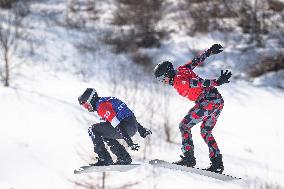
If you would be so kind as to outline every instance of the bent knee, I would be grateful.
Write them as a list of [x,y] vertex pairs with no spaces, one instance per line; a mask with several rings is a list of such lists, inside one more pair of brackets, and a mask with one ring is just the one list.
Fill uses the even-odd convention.
[[200,132],[200,133],[203,138],[207,135],[212,133],[212,128],[210,127],[205,127],[201,129]]
[[192,119],[188,119],[184,118],[179,124],[179,127],[180,131],[190,130],[195,124],[196,126],[196,124]]

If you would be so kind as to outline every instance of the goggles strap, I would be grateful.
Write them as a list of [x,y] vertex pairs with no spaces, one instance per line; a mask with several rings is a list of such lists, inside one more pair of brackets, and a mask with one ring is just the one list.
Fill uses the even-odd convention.
[[84,106],[90,106],[93,110],[93,105],[92,107],[91,101],[93,97],[96,93],[96,90],[93,90],[87,101],[84,103],[86,103],[88,104]]

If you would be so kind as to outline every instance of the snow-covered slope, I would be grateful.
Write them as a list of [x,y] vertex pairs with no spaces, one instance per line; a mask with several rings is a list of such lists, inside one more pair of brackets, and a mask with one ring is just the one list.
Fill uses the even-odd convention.
[[[102,96],[117,96],[129,104],[145,127],[150,127],[153,131],[150,142],[147,146],[146,160],[142,160],[145,141],[135,136],[142,149],[138,152],[130,152],[138,163],[151,159],[158,158],[173,161],[178,160],[180,153],[180,145],[173,143],[165,143],[162,125],[164,118],[168,118],[173,133],[172,138],[177,144],[179,140],[178,123],[193,105],[184,98],[179,96],[174,90],[148,79],[146,84],[141,81],[137,81],[137,88],[127,88],[124,83],[128,76],[120,76],[119,82],[111,83],[109,77],[114,77],[104,70],[118,59],[127,60],[124,56],[115,57],[103,47],[93,56],[84,56],[73,46],[80,40],[84,33],[70,29],[64,28],[49,20],[42,20],[44,13],[52,16],[63,15],[65,4],[59,0],[50,0],[49,4],[39,3],[32,6],[33,14],[27,18],[34,22],[29,22],[30,29],[39,44],[35,50],[35,56],[28,58],[19,71],[20,75],[12,77],[12,87],[8,88],[0,87],[0,165],[0,189],[69,189],[74,187],[73,181],[82,183],[87,180],[95,185],[101,185],[100,174],[74,175],[73,170],[90,161],[93,154],[92,145],[87,133],[87,129],[92,123],[99,122],[98,118],[82,109],[77,102],[77,98],[86,87],[95,87]],[[224,157],[225,173],[245,178],[241,181],[226,183],[197,175],[182,172],[163,169],[155,169],[146,165],[125,173],[113,173],[107,175],[106,184],[107,188],[126,186],[134,184],[132,188],[182,188],[186,187],[203,188],[259,188],[265,183],[283,186],[284,167],[283,162],[283,146],[284,140],[281,136],[284,130],[282,121],[284,101],[284,92],[273,88],[256,87],[244,82],[236,81],[218,88],[226,101],[224,109],[213,132]],[[170,41],[174,44],[169,48],[164,47],[158,50],[164,52],[159,58],[176,60],[175,65],[188,59],[186,44],[184,38],[177,38]],[[196,150],[197,166],[204,167],[209,166],[208,150],[199,132],[199,124],[193,128],[193,136]],[[202,77],[215,77],[221,68],[228,67],[219,55],[209,60],[210,64],[218,64],[211,73],[203,69],[200,73]],[[219,42],[209,37],[199,37],[198,42],[199,48],[207,48],[207,44]],[[94,76],[82,79],[82,73]],[[167,88],[166,92],[161,91],[162,88]],[[193,37],[186,41],[193,42]]]
[[[73,175],[73,170],[79,166],[86,163],[82,159],[89,160],[92,153],[92,146],[86,131],[88,126],[93,122],[99,121],[81,108],[77,103],[77,96],[88,86],[95,86],[101,91],[108,91],[106,83],[91,80],[85,83],[71,74],[53,70],[45,66],[34,66],[32,70],[27,67],[22,78],[17,81],[18,88],[1,88],[0,98],[1,110],[0,144],[1,154],[0,159],[1,165],[0,178],[1,188],[70,188],[74,185],[67,180],[79,181],[87,175]],[[282,145],[284,140],[281,136],[283,129],[280,116],[283,116],[284,96],[283,92],[274,89],[256,88],[244,83],[233,83],[220,88],[225,100],[225,108],[214,131],[215,136],[224,155],[225,173],[243,177],[243,181],[225,183],[193,174],[169,170],[159,169],[155,172],[148,166],[144,166],[126,173],[113,173],[107,183],[111,185],[122,185],[137,180],[147,180],[134,188],[152,187],[155,185],[159,188],[183,187],[187,184],[196,188],[206,187],[217,188],[242,188],[246,186],[251,186],[253,182],[262,183],[266,182],[282,184],[283,172],[282,160],[283,152]],[[161,158],[170,161],[177,160],[180,153],[178,144],[167,144],[162,142],[160,146],[154,145],[152,153],[148,158]],[[197,166],[204,167],[208,165],[207,148],[199,134],[198,125],[192,129],[196,148]],[[175,106],[182,107],[185,112],[190,108],[191,104],[184,105],[184,99],[173,95],[171,100],[178,102]],[[137,159],[141,158],[142,154],[131,152]],[[153,140],[158,138],[159,133],[153,133]],[[173,127],[173,131],[178,132],[177,123]],[[173,119],[180,115],[172,114]]]
[[[51,75],[47,72],[40,71],[34,68],[32,75],[27,70],[28,76],[17,89],[9,88],[1,88],[1,145],[0,143],[1,154],[0,158],[1,164],[1,171],[0,182],[8,184],[9,188],[69,188],[62,184],[67,177],[68,172],[72,173],[73,166],[78,164],[78,158],[76,152],[76,148],[79,143],[78,139],[81,134],[82,126],[87,125],[82,121],[78,119],[79,107],[75,106],[76,96],[83,85],[77,82],[69,76],[60,74],[61,79]],[[37,79],[37,82],[32,82]]]

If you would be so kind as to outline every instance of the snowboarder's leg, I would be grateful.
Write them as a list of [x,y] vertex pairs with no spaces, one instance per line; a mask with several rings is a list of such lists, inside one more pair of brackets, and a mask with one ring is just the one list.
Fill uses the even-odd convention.
[[117,160],[114,164],[122,165],[131,164],[132,160],[130,155],[129,154],[126,150],[124,146],[119,143],[116,139],[104,138],[103,139],[107,144],[110,148],[111,152],[117,156]]
[[[117,156],[117,160],[115,164],[131,164],[132,160],[129,154],[126,150],[116,139],[123,139],[118,129],[113,127],[109,122],[104,122],[97,124],[93,125],[91,131],[97,135],[99,134],[100,138],[98,142],[98,137],[93,140],[97,141],[95,142],[100,144],[95,146],[102,146],[103,143],[103,148],[105,149],[104,143],[105,141],[109,147],[110,145],[110,150]],[[126,118],[120,122],[119,126],[124,127],[129,136],[133,136],[137,131],[138,124],[135,117],[130,117]]]
[[[89,135],[91,138],[94,145],[94,151],[98,156],[98,162],[92,165],[100,166],[104,165],[108,165],[113,164],[112,158],[111,157],[109,153],[105,147],[102,137],[100,133],[93,130],[95,129],[92,129],[98,125],[99,124],[92,125],[94,126],[89,127],[88,131]],[[106,124],[104,123],[98,123],[101,124]]]
[[222,173],[224,169],[223,163],[222,160],[222,156],[219,149],[216,141],[213,135],[212,136],[212,131],[215,125],[223,107],[223,100],[221,99],[216,99],[218,100],[210,101],[210,104],[209,102],[211,108],[208,111],[208,116],[203,117],[203,122],[201,125],[201,135],[204,140],[208,146],[209,150],[209,155],[211,163],[210,167],[205,170],[207,170],[215,172]]
[[[138,123],[135,117],[133,116],[129,117],[128,117],[124,119],[120,122],[119,126],[125,128],[125,130],[128,134],[131,137],[135,135],[138,129]],[[122,139],[122,136],[118,136],[120,137],[116,137],[116,139]],[[116,129],[116,133],[119,133],[119,130]],[[112,137],[107,137],[110,138],[114,138]]]
[[[137,131],[138,125],[138,123],[135,117],[134,116],[128,117],[122,120],[116,128],[114,128],[114,132],[117,134],[112,136],[111,135],[104,137],[104,140],[110,147],[111,152],[117,156],[117,162],[116,160],[115,164],[131,164],[132,160],[130,155],[129,154],[126,150],[124,146],[119,143],[116,139],[123,139],[123,136],[121,135],[119,130],[118,127],[120,127],[124,128],[124,130],[129,136],[130,137],[134,136]],[[118,136],[115,135],[119,134],[118,135]]]
[[215,157],[219,155],[220,154],[220,150],[219,149],[216,141],[212,133],[212,129],[213,129],[215,125],[217,120],[216,119],[214,116],[208,116],[205,121],[201,124],[201,135],[204,140],[208,146],[209,150],[209,157]]
[[191,129],[191,128],[199,122],[202,121],[203,112],[198,105],[195,105],[188,113],[179,125],[179,128],[181,133],[182,139],[182,151],[184,155],[180,161],[176,162],[175,163],[175,164],[182,165],[191,166],[195,166],[196,162],[194,155],[194,146],[192,138]]

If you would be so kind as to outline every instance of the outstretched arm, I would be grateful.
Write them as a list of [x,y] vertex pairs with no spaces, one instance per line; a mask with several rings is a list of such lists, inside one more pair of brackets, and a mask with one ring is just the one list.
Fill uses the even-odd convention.
[[115,128],[117,128],[122,137],[130,148],[132,149],[130,150],[138,151],[138,150],[140,146],[138,144],[134,144],[131,138],[125,129],[123,125],[119,125]]
[[189,83],[189,84],[191,88],[202,87],[210,87],[219,86],[225,83],[229,83],[230,82],[229,80],[232,75],[227,69],[225,72],[225,74],[223,70],[221,70],[221,74],[219,78],[217,79],[201,79],[203,78],[191,79]]
[[122,125],[119,125],[115,128],[117,128],[119,132],[122,136],[122,137],[128,145],[129,146],[133,145],[133,142],[131,138],[125,129]]
[[143,138],[144,138],[148,135],[153,133],[152,132],[150,129],[144,128],[139,122],[138,125],[138,129],[139,135]]
[[189,84],[191,88],[204,87],[211,87],[219,85],[217,84],[217,80],[215,79],[205,79],[200,78],[196,79],[191,79]]
[[198,65],[202,62],[208,57],[213,54],[217,54],[223,51],[222,49],[223,47],[219,44],[215,44],[212,46],[207,50],[200,55],[196,57],[195,58],[185,65],[184,66],[192,70]]

